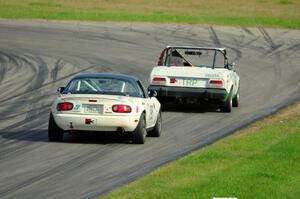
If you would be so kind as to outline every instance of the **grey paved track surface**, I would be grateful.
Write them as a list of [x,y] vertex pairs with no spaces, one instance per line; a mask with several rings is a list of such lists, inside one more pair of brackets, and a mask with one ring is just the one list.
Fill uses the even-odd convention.
[[[105,193],[134,179],[175,158],[220,138],[258,118],[270,113],[300,97],[300,31],[256,28],[233,28],[202,26],[100,23],[11,21],[3,19],[0,23],[0,167],[0,198],[91,198]],[[229,58],[237,63],[237,69],[241,78],[241,107],[233,109],[232,114],[222,113],[205,107],[193,108],[186,107],[172,108],[163,113],[163,133],[161,138],[147,138],[145,145],[134,145],[129,143],[127,139],[114,136],[80,137],[66,135],[64,143],[50,143],[47,139],[47,127],[50,105],[56,95],[56,88],[65,85],[72,76],[80,72],[115,71],[136,75],[147,82],[148,75],[156,61],[163,47],[170,45],[223,46],[228,48]]]

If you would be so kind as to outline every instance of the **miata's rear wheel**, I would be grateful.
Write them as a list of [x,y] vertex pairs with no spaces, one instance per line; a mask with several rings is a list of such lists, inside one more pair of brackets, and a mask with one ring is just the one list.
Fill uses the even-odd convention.
[[161,111],[159,111],[157,118],[156,124],[155,125],[153,129],[153,130],[148,132],[148,136],[155,137],[160,137],[161,133],[162,125],[162,120]]
[[50,114],[48,128],[48,137],[49,141],[53,141],[60,142],[64,139],[63,138],[64,131],[57,126],[57,124],[56,124],[52,114],[51,112]]
[[136,128],[133,133],[132,138],[132,142],[135,144],[144,144],[145,142],[146,137],[147,133],[146,128],[146,124],[145,113],[142,113],[141,117],[140,118],[139,122]]

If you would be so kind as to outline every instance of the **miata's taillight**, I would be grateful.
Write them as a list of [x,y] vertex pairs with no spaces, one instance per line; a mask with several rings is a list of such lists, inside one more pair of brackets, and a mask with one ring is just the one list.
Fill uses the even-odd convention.
[[112,107],[112,111],[118,113],[130,113],[132,111],[131,107],[127,105],[123,105],[117,104],[118,105],[113,105]]
[[210,87],[215,87],[219,88],[223,86],[223,81],[221,80],[210,80],[209,83]]
[[170,83],[176,83],[177,81],[177,79],[175,78],[170,78]]
[[166,82],[166,78],[158,77],[154,77],[152,80],[152,81],[157,83]]
[[68,111],[73,109],[73,103],[67,102],[60,102],[62,103],[58,103],[57,106],[57,111]]

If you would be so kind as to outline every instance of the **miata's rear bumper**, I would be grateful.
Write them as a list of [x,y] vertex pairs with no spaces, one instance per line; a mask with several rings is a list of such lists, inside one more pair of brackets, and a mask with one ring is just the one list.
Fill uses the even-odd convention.
[[53,114],[56,123],[61,129],[66,130],[72,130],[77,131],[75,130],[84,131],[117,131],[119,127],[123,129],[127,132],[131,132],[135,130],[137,126],[139,121],[139,117],[138,115],[132,116],[114,116],[92,115],[80,115],[64,113],[59,113],[57,114]]

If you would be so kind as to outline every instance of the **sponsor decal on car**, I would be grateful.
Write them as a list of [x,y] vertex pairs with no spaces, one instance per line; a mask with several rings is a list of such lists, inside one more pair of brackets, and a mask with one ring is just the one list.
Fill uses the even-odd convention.
[[207,73],[206,75],[205,73],[205,77],[212,78],[219,78],[222,76],[219,74],[211,74]]

